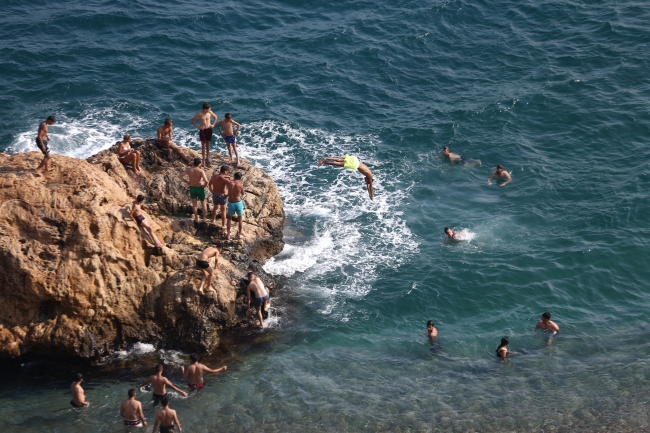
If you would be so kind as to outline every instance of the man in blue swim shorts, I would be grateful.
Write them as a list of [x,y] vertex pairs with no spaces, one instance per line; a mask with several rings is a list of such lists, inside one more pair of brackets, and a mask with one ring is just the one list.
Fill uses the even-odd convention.
[[[234,150],[235,155],[236,159],[235,166],[237,169],[239,159],[236,144],[236,137],[239,133],[241,129],[241,125],[232,119],[231,113],[225,113],[225,117],[217,126],[219,132],[222,137],[226,143],[228,150],[231,164],[233,162],[232,151]],[[233,128],[233,124],[237,128],[235,129]]]
[[230,239],[231,223],[232,220],[238,221],[238,228],[239,230],[236,239],[241,239],[243,230],[244,203],[242,197],[244,190],[243,184],[241,182],[242,176],[241,172],[235,172],[233,181],[227,181],[228,185],[228,204],[227,227],[227,233],[226,240]]

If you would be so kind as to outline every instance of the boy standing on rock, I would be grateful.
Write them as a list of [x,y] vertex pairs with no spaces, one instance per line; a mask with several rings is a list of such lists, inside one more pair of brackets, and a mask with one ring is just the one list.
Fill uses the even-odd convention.
[[156,366],[156,374],[151,376],[139,386],[140,388],[150,383],[152,384],[153,388],[153,398],[152,398],[154,406],[158,405],[163,398],[167,399],[166,385],[178,392],[184,396],[187,396],[187,393],[186,393],[175,386],[166,378],[162,375],[163,371],[163,366],[160,364]]
[[215,269],[218,262],[219,255],[222,249],[215,247],[208,247],[199,254],[196,259],[196,267],[201,270],[202,270],[204,275],[200,285],[199,292],[204,293],[204,285],[207,281],[206,290],[213,290],[211,286],[214,276],[214,269],[211,267],[209,262],[210,258],[215,257]]
[[[211,167],[211,161],[209,157],[210,145],[213,133],[213,129],[218,119],[218,116],[212,112],[210,104],[206,102],[203,104],[202,111],[198,112],[191,120],[192,125],[199,130],[199,136],[202,147],[202,164],[208,167]],[[214,122],[212,122],[212,117],[214,117]],[[198,119],[199,123],[195,123]]]
[[228,167],[224,165],[225,166],[221,166],[219,174],[215,172],[212,176],[209,182],[209,189],[212,194],[213,204],[212,223],[215,224],[218,210],[221,210],[222,223],[221,227],[222,231],[226,230],[226,206],[228,202],[228,181],[232,180],[228,174]]
[[[197,200],[201,201],[203,215],[203,219],[207,221],[206,216],[207,212],[205,200],[205,186],[209,183],[205,173],[201,168],[201,159],[195,157],[193,167],[189,168],[179,175],[178,178],[189,185],[189,190],[193,208],[193,217],[195,222],[199,222],[197,211]],[[186,175],[189,181],[185,179]]]
[[[241,129],[241,125],[232,119],[231,113],[225,113],[225,118],[218,125],[218,130],[221,136],[226,143],[231,163],[233,162],[232,153],[233,149],[235,154],[236,160],[235,167],[238,168],[238,163],[239,159],[236,144],[236,137]],[[237,128],[233,130],[233,125]]]
[[36,171],[36,176],[38,177],[42,176],[42,171],[48,172],[52,169],[49,168],[50,150],[47,144],[50,139],[48,132],[48,126],[54,124],[56,121],[55,116],[48,116],[48,118],[44,121],[39,124],[38,134],[36,138],[36,144],[43,154],[44,158],[37,168]]
[[191,363],[187,368],[181,365],[182,378],[184,379],[189,377],[188,385],[190,390],[200,390],[204,388],[203,373],[217,373],[221,371],[227,370],[227,366],[223,366],[220,368],[212,370],[203,364],[198,362],[199,358],[195,352],[190,355]]

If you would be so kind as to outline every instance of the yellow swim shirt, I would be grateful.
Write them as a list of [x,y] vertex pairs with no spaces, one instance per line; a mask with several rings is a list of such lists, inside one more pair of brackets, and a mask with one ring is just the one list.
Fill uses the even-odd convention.
[[358,158],[354,156],[346,155],[344,157],[344,168],[347,169],[356,170],[358,169],[360,164]]

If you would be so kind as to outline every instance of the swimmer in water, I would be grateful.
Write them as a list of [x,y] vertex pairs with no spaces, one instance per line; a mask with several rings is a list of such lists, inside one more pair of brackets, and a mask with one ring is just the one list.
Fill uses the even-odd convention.
[[496,356],[502,360],[505,360],[508,355],[513,354],[517,354],[517,352],[511,351],[507,348],[507,347],[509,343],[509,339],[508,337],[504,337],[501,339],[501,343],[496,350]]
[[130,432],[137,428],[147,427],[147,423],[144,417],[141,403],[135,399],[136,393],[136,389],[129,389],[127,394],[128,398],[121,403],[120,410],[120,415],[123,419],[125,430]]
[[185,379],[189,377],[189,381],[188,385],[190,390],[200,390],[204,388],[203,373],[209,373],[213,374],[222,371],[227,370],[227,366],[225,365],[217,369],[211,369],[199,362],[199,356],[195,353],[190,354],[191,364],[186,368],[183,366],[180,367],[182,374],[182,378]]
[[537,330],[540,329],[542,330],[542,338],[547,344],[551,344],[553,340],[560,332],[560,328],[555,322],[551,321],[551,312],[544,312],[541,317],[541,318],[534,328],[535,335],[537,336]]
[[169,401],[167,396],[163,396],[160,400],[162,406],[161,410],[157,414],[153,429],[154,433],[159,426],[160,428],[160,433],[173,433],[175,429],[175,426],[178,426],[179,431],[182,432],[182,428],[179,421],[177,416],[176,411],[169,408]]
[[442,151],[439,157],[443,157],[448,158],[451,165],[456,163],[461,164],[467,167],[471,167],[482,164],[480,160],[466,159],[463,155],[455,153],[450,152],[449,147],[445,146]]
[[492,185],[491,180],[492,178],[496,178],[499,181],[506,181],[504,182],[499,182],[499,186],[502,187],[509,183],[512,179],[510,173],[504,170],[503,166],[499,164],[494,172],[488,177],[487,181],[488,185]]
[[434,326],[434,321],[430,319],[427,323],[427,332],[429,340],[433,343],[434,342],[438,335],[438,331],[437,330]]
[[318,162],[318,166],[325,164],[353,170],[358,170],[361,174],[365,176],[365,183],[366,183],[370,199],[374,201],[374,196],[373,183],[374,179],[372,173],[367,166],[359,161],[357,157],[346,155],[342,158],[336,157],[329,157],[323,158]]
[[470,240],[466,238],[468,234],[466,230],[463,230],[459,232],[453,232],[453,231],[450,227],[446,227],[445,226],[444,231],[447,236],[447,240],[453,241],[457,241]]
[[75,408],[79,408],[84,407],[90,405],[85,399],[85,394],[83,388],[80,386],[83,381],[83,376],[80,372],[75,376],[75,380],[72,383],[70,388],[72,395],[72,399],[69,403]]

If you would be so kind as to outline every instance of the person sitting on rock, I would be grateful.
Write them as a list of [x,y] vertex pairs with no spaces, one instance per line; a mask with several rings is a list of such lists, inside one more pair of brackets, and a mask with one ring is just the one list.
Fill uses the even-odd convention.
[[329,157],[323,158],[318,162],[318,166],[325,164],[353,170],[358,170],[361,174],[365,176],[365,181],[370,199],[374,201],[374,196],[373,183],[374,179],[372,173],[367,166],[359,161],[357,157],[348,155],[346,155],[342,158],[336,157]]
[[139,164],[141,155],[139,151],[134,149],[130,147],[131,137],[128,133],[123,136],[123,141],[119,143],[118,150],[118,158],[120,162],[124,165],[131,163],[134,173],[138,174],[141,170]]
[[183,161],[188,165],[190,165],[190,161],[184,154],[179,146],[172,141],[173,127],[172,125],[173,123],[172,119],[167,118],[162,126],[157,129],[157,140],[154,142],[157,147],[162,150],[167,150],[167,157],[168,161],[172,161],[172,151],[176,152]]
[[196,267],[202,271],[204,275],[199,288],[199,292],[204,293],[204,283],[206,290],[214,290],[211,286],[214,276],[214,269],[210,265],[209,261],[213,256],[215,259],[215,267],[216,269],[221,248],[212,247],[208,247],[199,254],[196,259]]
[[260,323],[260,327],[264,329],[263,312],[268,311],[269,305],[269,293],[260,278],[256,276],[252,271],[247,274],[248,280],[247,292],[248,306],[247,314],[251,314],[251,299],[253,302],[253,307],[257,308],[257,315]]
[[145,197],[142,195],[138,195],[136,199],[132,204],[131,209],[129,215],[137,224],[139,226],[143,227],[149,234],[155,245],[158,254],[162,254],[162,249],[163,245],[156,236],[151,226],[147,223],[143,214],[142,213],[141,205],[143,204]]
[[154,407],[159,404],[163,398],[167,398],[166,385],[178,392],[183,396],[187,396],[187,393],[181,390],[175,386],[166,378],[162,375],[163,371],[163,365],[160,364],[155,366],[156,374],[151,376],[145,381],[141,383],[139,387],[141,388],[151,383],[153,387],[153,394],[152,398]]
[[85,399],[85,394],[81,384],[83,381],[83,375],[80,373],[76,373],[75,379],[72,383],[70,388],[72,395],[72,399],[69,403],[75,408],[79,408],[84,407],[90,405]]
[[227,366],[225,365],[220,368],[212,370],[203,364],[198,362],[199,358],[195,352],[190,355],[191,363],[187,368],[181,365],[182,378],[185,379],[189,377],[188,385],[190,390],[200,390],[204,388],[203,373],[217,373],[221,371],[227,370]]
[[[193,213],[193,218],[197,224],[199,222],[197,210],[197,200],[201,201],[203,218],[207,223],[206,216],[207,210],[205,200],[206,196],[205,191],[205,187],[209,182],[205,173],[201,166],[201,158],[195,158],[192,166],[179,175],[178,178],[189,185],[190,197],[192,201]],[[187,176],[189,180],[185,180]]]

